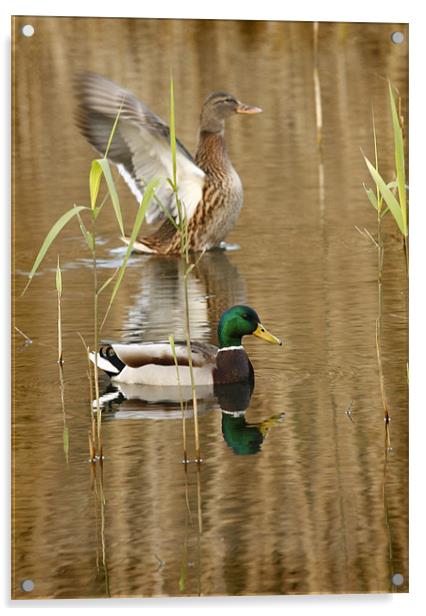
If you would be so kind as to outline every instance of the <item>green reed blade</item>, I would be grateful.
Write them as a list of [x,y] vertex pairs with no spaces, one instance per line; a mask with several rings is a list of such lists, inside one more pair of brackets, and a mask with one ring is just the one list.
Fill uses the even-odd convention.
[[99,165],[97,160],[92,160],[91,167],[89,175],[89,185],[90,197],[91,209],[94,210],[95,208],[100,186],[101,179],[102,175],[102,169]]
[[402,213],[404,229],[403,236],[407,236],[408,232],[407,227],[407,208],[405,170],[404,145],[402,130],[390,81],[389,82],[389,91],[391,110],[394,139],[395,157],[395,161],[398,189],[399,201]]
[[363,185],[364,189],[368,198],[370,202],[377,211],[378,208],[378,204],[377,197],[373,190],[369,188],[364,184]]
[[369,171],[381,194],[393,216],[402,234],[406,237],[407,233],[401,208],[397,200],[381,176],[365,155],[364,158]]
[[126,269],[127,263],[138,235],[147,211],[150,205],[156,188],[160,180],[154,178],[154,179],[149,182],[144,192],[143,198],[136,215],[134,224],[124,259],[119,269],[117,277],[104,318],[100,327],[101,330],[104,325],[115,298],[119,289]]
[[[124,236],[124,230],[121,209],[118,195],[112,175],[109,163],[105,158],[93,160],[92,163],[92,168],[99,168],[101,171],[106,181],[110,198],[113,206],[118,224],[120,229],[120,233]],[[96,206],[92,203],[92,210]],[[92,169],[91,172],[92,175]]]
[[113,125],[110,133],[109,138],[106,149],[104,154],[104,158],[106,159],[108,155],[114,135],[115,134],[118,123],[123,106],[125,98],[123,94],[122,100]]
[[31,270],[28,281],[22,293],[23,296],[31,282],[31,281],[39,267],[50,246],[55,239],[68,222],[82,210],[88,210],[89,208],[82,206],[74,206],[58,219],[47,234],[37,255]]
[[113,274],[113,275],[108,278],[100,287],[97,291],[97,295],[100,295],[109,285],[118,273],[120,268],[117,268]]
[[[372,108],[372,113],[373,135],[374,142],[375,164],[375,168],[377,172],[379,172],[378,159],[378,150],[377,139],[375,119],[374,112],[374,108]],[[376,192],[375,199],[377,206],[374,206],[380,215],[383,199],[379,190],[378,186],[376,184]],[[371,198],[370,201],[371,203]]]
[[108,198],[109,194],[107,191],[100,205],[95,207],[92,211],[94,221],[95,220],[96,220],[101,212],[103,207],[105,204]]
[[173,77],[171,73],[170,78],[170,142],[172,161],[172,170],[174,189],[176,189],[177,181],[176,149],[175,117],[174,94],[174,90]]
[[[77,217],[80,227],[80,229],[88,247],[91,252],[93,252],[95,246],[94,245],[94,238],[92,233],[88,230],[84,224],[82,219],[79,213],[77,213]],[[76,207],[75,204],[74,207]]]

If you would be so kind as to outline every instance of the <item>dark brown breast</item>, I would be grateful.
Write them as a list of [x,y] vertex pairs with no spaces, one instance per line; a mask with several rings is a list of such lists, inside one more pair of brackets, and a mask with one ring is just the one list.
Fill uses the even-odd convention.
[[215,385],[231,383],[236,383],[248,381],[253,378],[253,369],[246,352],[243,347],[234,347],[236,348],[222,349],[217,352],[216,359],[216,366],[213,371],[213,380]]

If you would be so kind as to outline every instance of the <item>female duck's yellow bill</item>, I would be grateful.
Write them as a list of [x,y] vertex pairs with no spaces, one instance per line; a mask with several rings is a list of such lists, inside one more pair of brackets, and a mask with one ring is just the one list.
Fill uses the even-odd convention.
[[275,344],[282,345],[282,341],[278,338],[273,335],[260,323],[259,323],[256,329],[252,334],[270,343]]

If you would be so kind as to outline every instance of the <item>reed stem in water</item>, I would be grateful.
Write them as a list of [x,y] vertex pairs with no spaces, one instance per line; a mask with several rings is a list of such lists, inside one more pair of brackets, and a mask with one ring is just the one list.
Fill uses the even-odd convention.
[[180,234],[180,252],[181,258],[184,264],[184,297],[185,307],[184,311],[185,331],[185,335],[188,357],[188,363],[190,375],[193,405],[196,462],[201,462],[200,443],[199,437],[198,414],[197,397],[192,360],[190,326],[189,296],[188,293],[188,274],[191,268],[189,261],[188,228],[188,220],[183,206],[179,196],[177,172],[176,145],[175,122],[174,93],[173,80],[171,76],[170,81],[170,144],[171,148],[173,176],[170,182],[174,193],[178,215],[178,226]]

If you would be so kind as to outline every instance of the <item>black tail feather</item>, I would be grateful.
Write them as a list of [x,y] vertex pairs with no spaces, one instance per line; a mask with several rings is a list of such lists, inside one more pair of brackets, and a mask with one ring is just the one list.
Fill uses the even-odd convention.
[[[108,345],[100,348],[99,353],[100,356],[109,362],[115,367],[116,367],[119,374],[125,366],[125,365],[119,358],[116,354],[112,346]],[[117,376],[117,372],[109,372],[106,370],[104,370],[110,377]]]

